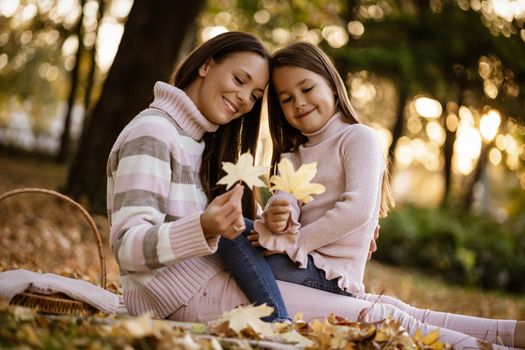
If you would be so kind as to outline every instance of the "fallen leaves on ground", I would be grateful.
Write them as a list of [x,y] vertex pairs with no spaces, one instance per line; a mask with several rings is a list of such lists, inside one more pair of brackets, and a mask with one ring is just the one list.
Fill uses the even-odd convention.
[[451,345],[438,342],[439,330],[424,336],[418,332],[414,337],[410,337],[397,321],[389,318],[377,323],[366,323],[354,322],[343,317],[332,315],[323,320],[316,319],[308,323],[297,317],[290,323],[266,323],[259,319],[271,314],[272,308],[265,305],[256,307],[252,306],[241,307],[226,313],[208,325],[151,319],[147,314],[137,317],[104,317],[100,314],[90,317],[42,315],[28,308],[0,303],[0,348],[26,348],[47,349],[68,348],[111,349],[115,348],[130,349],[174,349],[197,350],[244,349],[262,348],[288,350],[297,348],[314,349],[368,349],[447,350],[452,349]]

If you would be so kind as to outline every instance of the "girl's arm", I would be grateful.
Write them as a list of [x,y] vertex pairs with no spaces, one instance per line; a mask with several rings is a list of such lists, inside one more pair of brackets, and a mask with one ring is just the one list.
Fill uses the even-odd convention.
[[[259,243],[265,248],[272,251],[278,251],[282,252],[295,250],[295,246],[297,239],[300,226],[298,220],[300,213],[300,209],[298,201],[289,193],[281,191],[277,191],[268,201],[265,210],[259,218],[255,221],[254,226],[255,231],[259,234],[258,239]],[[285,228],[280,232],[272,232],[268,221],[272,219],[268,217],[268,211],[274,201],[280,202],[285,201],[290,205],[291,212]]]
[[[371,220],[377,220],[383,174],[385,167],[385,162],[378,138],[373,129],[362,125],[356,125],[354,131],[344,139],[341,158],[343,163],[345,175],[345,189],[336,205],[319,219],[301,228],[297,244],[298,250],[305,255],[317,249],[332,243],[355,232],[359,232],[362,227],[369,224]],[[355,237],[367,245],[372,237],[372,231],[369,237]]]

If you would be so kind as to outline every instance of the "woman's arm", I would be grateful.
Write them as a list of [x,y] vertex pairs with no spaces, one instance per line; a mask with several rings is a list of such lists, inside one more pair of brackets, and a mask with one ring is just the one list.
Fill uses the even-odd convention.
[[[232,227],[231,222],[243,217],[239,202],[242,195],[242,187],[218,197],[203,211],[207,200],[204,194],[197,189],[195,184],[176,180],[183,177],[187,179],[192,170],[189,164],[179,164],[179,152],[173,144],[173,138],[182,137],[173,130],[169,130],[169,126],[156,123],[144,123],[128,132],[124,140],[117,149],[110,154],[108,165],[108,205],[111,227],[110,238],[112,249],[122,270],[130,271],[145,271],[175,264],[179,261],[192,257],[211,254],[216,252],[219,234],[234,236],[238,234]],[[177,212],[178,217],[168,216],[168,206],[171,212]],[[215,232],[209,228],[214,226]]]

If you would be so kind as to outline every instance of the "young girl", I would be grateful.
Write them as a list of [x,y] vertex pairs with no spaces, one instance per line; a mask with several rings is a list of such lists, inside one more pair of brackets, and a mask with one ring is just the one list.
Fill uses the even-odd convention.
[[[343,295],[354,301],[353,310],[343,311],[355,315],[365,309],[369,309],[364,320],[371,322],[380,320],[391,314],[413,335],[418,328],[425,334],[440,326],[441,341],[452,343],[457,348],[477,348],[476,337],[495,343],[501,341],[507,346],[523,347],[523,323],[510,320],[492,320],[417,309],[390,297],[365,294],[363,283],[364,268],[368,255],[370,241],[379,216],[387,213],[390,196],[385,163],[377,137],[372,129],[360,124],[349,101],[344,84],[327,56],[315,46],[307,43],[295,43],[277,52],[271,60],[271,76],[268,98],[270,125],[274,147],[273,166],[282,157],[289,159],[296,169],[302,164],[317,162],[318,172],[312,182],[324,184],[327,190],[307,204],[301,203],[285,192],[277,192],[268,202],[262,217],[254,223],[257,234],[248,235],[254,246],[260,245],[272,252],[284,252],[268,256],[268,262],[277,279]],[[241,236],[233,240],[221,240],[219,251],[230,272],[251,301],[265,302],[258,293],[260,287],[257,283],[263,273],[257,269],[259,265],[238,264],[238,256],[257,253],[246,249],[246,238]]]

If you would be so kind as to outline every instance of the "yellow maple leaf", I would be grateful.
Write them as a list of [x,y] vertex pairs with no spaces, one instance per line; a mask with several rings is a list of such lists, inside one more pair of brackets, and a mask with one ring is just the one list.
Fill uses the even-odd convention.
[[414,341],[418,344],[422,344],[425,349],[439,350],[442,350],[446,348],[445,344],[438,341],[440,334],[439,329],[436,329],[425,336],[422,336],[421,332],[418,329],[413,337]]
[[313,183],[310,182],[314,177],[317,171],[317,163],[315,162],[301,165],[296,172],[291,162],[284,157],[278,164],[279,175],[274,175],[270,178],[270,182],[274,185],[269,189],[273,191],[280,190],[290,193],[298,200],[307,203],[313,200],[312,194],[319,194],[324,192],[326,187],[321,184]]
[[272,328],[272,324],[262,321],[261,317],[269,316],[273,311],[273,307],[268,306],[265,304],[257,306],[249,305],[236,308],[223,314],[220,318],[210,323],[210,326],[212,331],[223,328],[223,325],[227,322],[229,329],[233,331],[238,335],[244,330],[248,330],[250,329],[257,333],[257,334],[266,338],[271,338],[275,336],[275,334]]
[[223,169],[227,174],[218,181],[217,184],[227,185],[226,190],[227,190],[239,181],[244,181],[251,190],[254,187],[264,187],[265,185],[263,181],[258,177],[265,174],[267,170],[265,166],[254,166],[254,159],[250,152],[246,152],[240,156],[236,164],[229,162],[222,162]]

